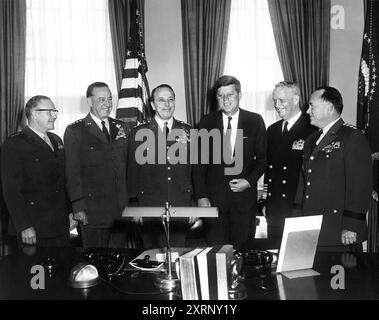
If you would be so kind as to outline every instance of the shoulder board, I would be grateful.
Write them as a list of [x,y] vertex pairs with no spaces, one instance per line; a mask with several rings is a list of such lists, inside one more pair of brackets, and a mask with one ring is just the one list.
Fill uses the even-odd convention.
[[12,137],[23,136],[24,134],[24,132],[23,131],[19,131],[17,132],[16,132],[10,135],[9,137],[11,137],[14,138]]
[[70,124],[70,126],[84,123],[84,119],[80,119],[78,120],[77,120],[74,122]]
[[191,125],[185,122],[178,120],[177,119],[178,124],[189,127],[191,127]]
[[343,122],[343,126],[348,127],[346,128],[357,129],[356,127],[350,124],[345,122],[344,124]]

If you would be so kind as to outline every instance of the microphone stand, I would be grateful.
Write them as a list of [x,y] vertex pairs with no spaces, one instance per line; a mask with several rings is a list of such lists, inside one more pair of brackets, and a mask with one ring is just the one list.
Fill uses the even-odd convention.
[[172,274],[172,261],[170,241],[170,220],[171,216],[168,202],[166,202],[165,207],[165,212],[161,216],[163,225],[165,230],[166,238],[166,270],[165,274],[157,276],[155,283],[156,286],[161,289],[170,291],[174,289],[177,285],[179,281],[178,277]]

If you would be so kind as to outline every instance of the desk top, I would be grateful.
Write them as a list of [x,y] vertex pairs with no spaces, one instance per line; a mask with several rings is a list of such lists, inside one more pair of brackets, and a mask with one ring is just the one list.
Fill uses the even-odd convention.
[[[20,252],[8,256],[0,260],[0,299],[75,300],[119,300],[123,299],[132,300],[164,300],[181,299],[174,293],[163,293],[153,284],[156,273],[146,272],[125,268],[123,275],[109,277],[103,275],[103,280],[96,286],[86,289],[77,289],[70,287],[68,280],[71,268],[76,264],[85,260],[85,252],[77,248],[57,249],[36,249],[32,246],[28,251]],[[248,266],[244,267],[247,299],[267,300],[294,299],[379,299],[379,254],[317,252],[313,269],[321,274],[318,276],[293,279],[289,279],[273,271],[264,274],[260,274]],[[55,257],[58,266],[50,273],[45,272],[45,289],[33,290],[31,284],[32,278],[36,275],[30,271],[34,265],[39,265],[48,257]],[[143,250],[133,249],[121,249],[116,251],[129,262],[137,256]],[[337,282],[341,286],[341,279],[344,280],[344,289],[333,289],[331,284]],[[92,251],[100,257],[105,256],[105,251]],[[340,278],[334,278],[337,274],[332,270],[333,266],[337,266],[337,272]]]

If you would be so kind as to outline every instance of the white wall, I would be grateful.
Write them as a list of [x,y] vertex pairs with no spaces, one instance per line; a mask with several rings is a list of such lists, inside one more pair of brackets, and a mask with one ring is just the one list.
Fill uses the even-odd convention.
[[184,83],[183,50],[182,41],[181,8],[181,4],[180,0],[145,0],[145,32],[146,56],[149,70],[147,74],[149,85],[151,90],[159,84],[166,83],[172,86],[176,94],[176,105],[175,118],[186,122],[185,90]]
[[336,87],[342,94],[344,101],[344,110],[342,115],[344,120],[352,124],[356,124],[357,103],[358,75],[362,45],[362,41],[364,26],[363,0],[331,0],[332,6],[336,5],[340,5],[344,8],[345,16],[344,20],[345,24],[345,29],[331,29],[330,73],[330,85]]

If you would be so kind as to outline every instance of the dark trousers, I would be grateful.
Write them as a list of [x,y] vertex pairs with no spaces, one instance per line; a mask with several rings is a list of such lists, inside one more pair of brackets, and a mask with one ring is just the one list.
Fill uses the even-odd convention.
[[212,246],[220,244],[232,244],[235,249],[239,248],[247,241],[255,236],[255,221],[257,209],[257,203],[243,204],[238,201],[230,201],[230,203],[216,203],[211,201],[213,206],[217,206],[219,209],[219,214],[218,218],[211,218],[205,219],[205,234],[207,245]]
[[[141,228],[141,236],[144,248],[146,249],[166,247],[167,243],[166,233],[165,233],[163,225],[160,219],[153,219],[145,219]],[[186,237],[188,230],[188,220],[189,219],[185,218],[180,221],[177,220],[170,222],[170,247],[185,247],[186,241]]]
[[87,226],[80,225],[80,233],[82,241],[82,245],[84,249],[93,248],[124,248],[126,239],[126,231],[119,228],[99,228],[91,226],[85,225]]

